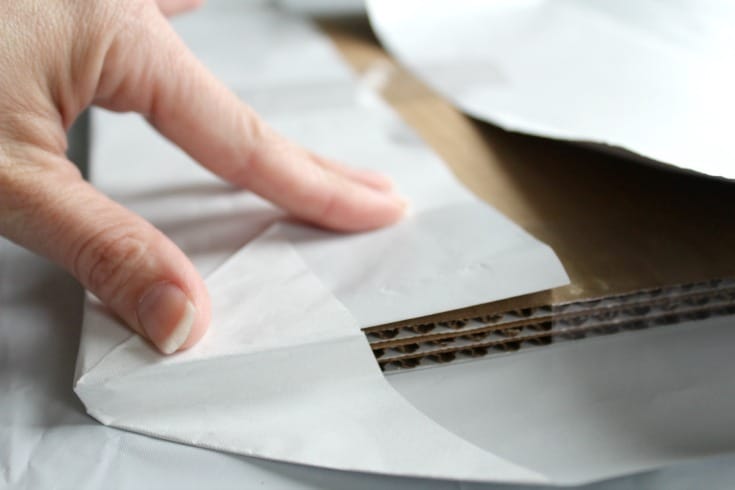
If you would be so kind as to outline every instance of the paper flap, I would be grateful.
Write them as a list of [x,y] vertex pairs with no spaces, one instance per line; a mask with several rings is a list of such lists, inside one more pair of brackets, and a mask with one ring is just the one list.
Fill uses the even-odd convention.
[[[208,278],[217,335],[210,335],[188,352],[164,358],[138,336],[133,336],[115,347],[77,381],[76,391],[93,416],[108,424],[180,442],[253,456],[349,470],[472,480],[487,479],[522,482],[543,482],[543,477],[486,452],[443,429],[396,394],[383,377],[355,320],[321,283],[280,234],[282,226],[276,225],[235,255]],[[85,325],[85,337],[101,332],[106,338],[115,326],[93,315]]]

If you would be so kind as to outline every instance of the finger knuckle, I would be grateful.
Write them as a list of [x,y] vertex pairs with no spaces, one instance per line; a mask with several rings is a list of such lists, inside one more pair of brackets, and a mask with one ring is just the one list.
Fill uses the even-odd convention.
[[238,135],[233,145],[227,149],[227,157],[224,161],[229,163],[220,166],[217,171],[221,177],[242,187],[247,188],[252,181],[259,179],[259,175],[265,172],[264,166],[268,160],[268,155],[275,155],[287,154],[288,150],[280,138],[276,137],[265,123],[248,107],[244,106],[243,110],[238,113],[234,121],[233,134]]
[[145,240],[135,232],[106,229],[84,241],[78,249],[74,263],[75,274],[85,286],[99,296],[106,298],[118,295],[124,290],[134,274],[144,267],[149,248]]
[[48,209],[48,196],[51,189],[55,190],[81,181],[81,174],[77,167],[65,160],[38,149],[23,151],[14,149],[9,145],[3,149],[0,142],[0,229],[4,228],[2,224],[17,220],[29,219]]

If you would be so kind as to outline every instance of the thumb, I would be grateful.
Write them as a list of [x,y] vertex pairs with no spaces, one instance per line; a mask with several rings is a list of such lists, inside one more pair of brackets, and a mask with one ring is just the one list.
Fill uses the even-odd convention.
[[210,301],[202,280],[185,255],[165,236],[149,223],[104,196],[83,180],[74,165],[58,155],[37,148],[16,146],[13,151],[6,151],[0,158],[0,234],[55,261],[71,272],[83,285],[116,313],[126,324],[149,340],[163,353],[169,354],[195,344],[206,330],[210,315]]

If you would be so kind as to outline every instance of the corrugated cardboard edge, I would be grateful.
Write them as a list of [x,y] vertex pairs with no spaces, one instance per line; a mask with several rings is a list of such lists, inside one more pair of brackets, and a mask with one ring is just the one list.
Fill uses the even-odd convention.
[[[320,24],[352,67],[373,85],[379,79],[381,94],[440,156],[467,187],[556,251],[571,279],[571,285],[548,291],[387,325],[365,328],[372,340],[412,330],[420,334],[444,323],[460,329],[468,319],[486,319],[512,312],[521,318],[545,312],[553,317],[563,306],[601,301],[622,301],[655,291],[697,287],[720,278],[735,278],[735,260],[731,260],[735,242],[731,211],[735,206],[732,184],[662,169],[570,144],[514,134],[468,118],[399,65],[379,45],[366,19],[323,19]],[[718,288],[700,293],[699,301],[715,301],[711,306],[679,305],[679,318],[686,319],[718,314],[731,314],[731,303],[717,303]],[[670,314],[661,314],[658,319],[648,315],[630,319],[629,329],[643,323],[677,323]],[[431,353],[437,361],[454,360],[452,348],[436,348]],[[405,366],[416,365],[419,354],[404,345],[402,354]],[[525,343],[549,343],[543,320],[536,335]],[[468,355],[481,355],[485,347],[480,340],[464,348]],[[387,344],[376,343],[374,349],[384,367]],[[519,344],[513,339],[492,346],[508,350]],[[596,325],[598,331],[626,330]],[[533,323],[521,325],[533,331]],[[576,337],[591,333],[578,331]]]

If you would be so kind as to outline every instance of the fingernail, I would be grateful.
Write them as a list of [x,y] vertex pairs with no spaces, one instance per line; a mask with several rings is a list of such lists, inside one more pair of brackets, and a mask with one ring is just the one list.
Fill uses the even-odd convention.
[[399,196],[398,198],[403,208],[404,209],[408,209],[410,205],[410,201],[407,199],[403,197]]
[[376,190],[389,193],[394,189],[394,183],[392,179],[381,173],[375,171],[363,169],[355,169],[356,174],[359,176],[359,180],[364,184]]
[[169,282],[156,283],[146,291],[139,302],[137,312],[140,324],[150,339],[159,350],[165,354],[171,354],[179,350],[189,337],[196,317],[196,309],[185,293],[181,289]]
[[396,193],[391,193],[390,195],[398,202],[401,207],[402,210],[405,211],[409,208],[410,203],[411,202],[401,195]]

